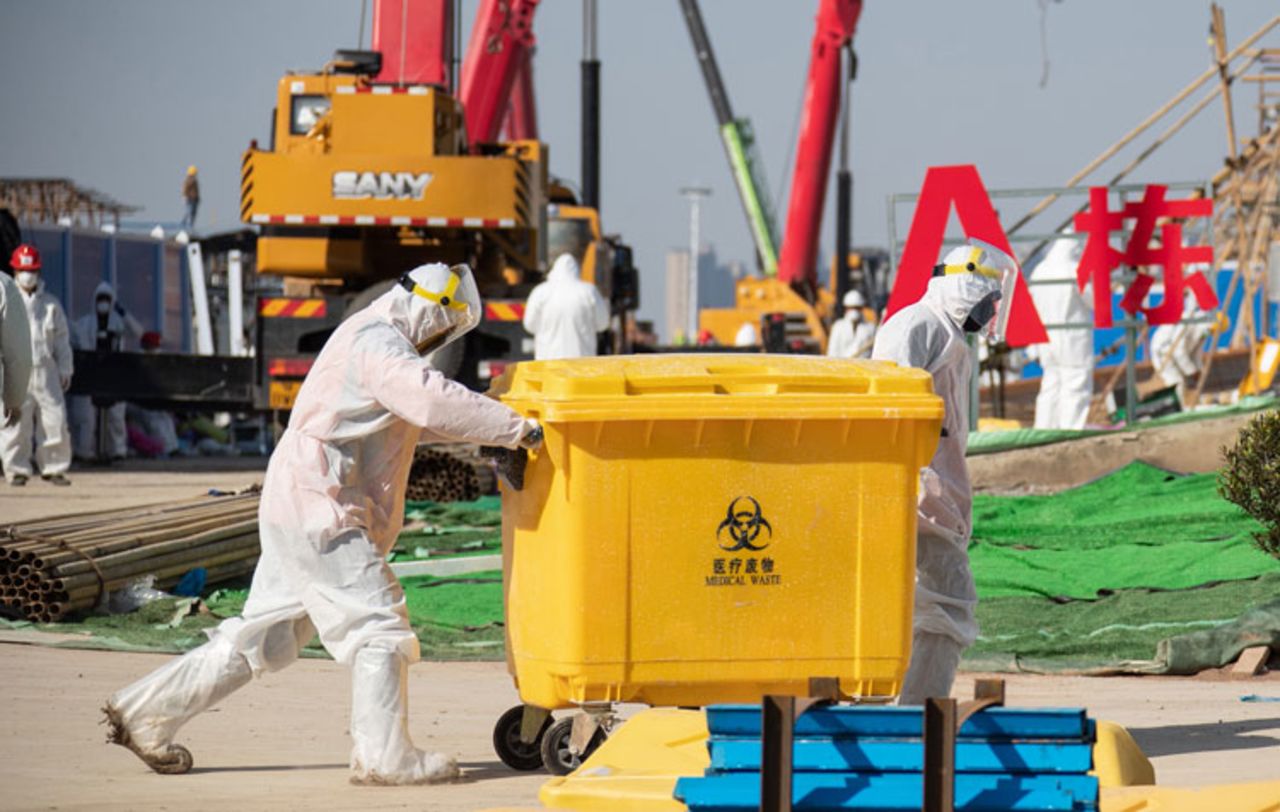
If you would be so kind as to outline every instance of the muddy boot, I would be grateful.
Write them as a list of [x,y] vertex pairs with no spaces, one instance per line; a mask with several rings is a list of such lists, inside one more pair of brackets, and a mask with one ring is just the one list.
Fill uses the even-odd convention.
[[253,673],[247,661],[228,641],[217,639],[175,659],[138,681],[114,694],[103,709],[108,727],[108,742],[127,747],[158,774],[180,774],[191,770],[193,759],[188,749],[172,742],[179,728],[187,721],[250,681]]
[[401,652],[374,644],[363,648],[355,655],[352,671],[353,691],[351,733],[354,742],[351,761],[351,784],[387,785],[444,783],[455,780],[461,775],[455,760],[438,753],[425,753],[414,746],[407,732],[407,660]]

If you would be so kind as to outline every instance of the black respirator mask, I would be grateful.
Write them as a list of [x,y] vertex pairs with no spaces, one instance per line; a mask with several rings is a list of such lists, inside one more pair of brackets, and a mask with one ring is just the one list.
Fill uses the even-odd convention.
[[1000,292],[994,290],[977,303],[966,318],[962,329],[967,333],[977,333],[995,317],[1001,296]]

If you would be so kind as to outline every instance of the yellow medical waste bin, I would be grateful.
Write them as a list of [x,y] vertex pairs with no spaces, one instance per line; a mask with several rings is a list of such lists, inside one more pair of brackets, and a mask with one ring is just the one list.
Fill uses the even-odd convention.
[[927,373],[886,363],[793,356],[705,354],[626,356],[520,363],[500,385],[502,401],[545,426],[545,445],[529,459],[522,491],[503,490],[504,586],[510,663],[523,702],[548,710],[604,701],[689,706],[759,699],[765,693],[806,694],[810,677],[836,677],[847,696],[895,695],[906,667],[911,630],[918,471],[934,454],[944,412]]

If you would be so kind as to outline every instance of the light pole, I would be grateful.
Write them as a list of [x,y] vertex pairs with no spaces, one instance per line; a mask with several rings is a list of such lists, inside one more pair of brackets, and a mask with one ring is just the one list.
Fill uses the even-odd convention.
[[696,343],[698,330],[698,264],[700,240],[699,233],[701,199],[710,195],[712,190],[707,187],[692,186],[681,188],[680,193],[690,201],[690,242],[688,267],[687,324],[686,339],[688,343]]

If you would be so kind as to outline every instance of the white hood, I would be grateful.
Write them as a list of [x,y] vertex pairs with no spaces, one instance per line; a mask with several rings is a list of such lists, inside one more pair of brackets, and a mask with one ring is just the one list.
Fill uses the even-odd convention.
[[[482,312],[480,296],[467,266],[456,266],[452,269],[440,262],[417,267],[406,275],[422,290],[434,296],[447,294],[455,277],[458,281],[446,303],[442,298],[441,303],[411,292],[399,283],[374,301],[368,310],[378,318],[390,324],[415,347],[422,347],[442,333],[449,332],[440,347],[459,338],[479,324]],[[466,307],[458,308],[459,303]]]

